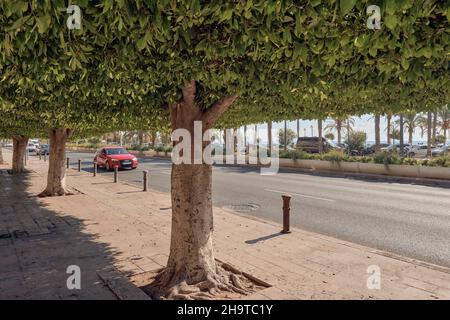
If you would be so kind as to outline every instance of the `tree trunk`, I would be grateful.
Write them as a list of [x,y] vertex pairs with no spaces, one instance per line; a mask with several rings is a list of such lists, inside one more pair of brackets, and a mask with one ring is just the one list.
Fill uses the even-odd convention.
[[400,155],[403,156],[404,152],[404,125],[403,114],[400,114]]
[[431,157],[431,152],[432,134],[432,112],[428,112],[427,115],[427,129],[428,127],[427,134],[427,157]]
[[143,147],[144,139],[144,133],[141,129],[139,132],[138,130],[138,145],[139,151],[142,151]]
[[342,140],[342,122],[341,120],[337,120],[336,125],[337,134],[338,144],[341,144]]
[[[213,225],[212,196],[212,166],[208,164],[194,164],[194,121],[201,121],[203,133],[212,127],[220,116],[236,99],[237,95],[223,97],[210,108],[203,110],[195,103],[196,88],[195,81],[185,83],[183,90],[183,98],[179,103],[170,107],[172,130],[185,129],[191,134],[191,163],[172,164],[171,187],[172,211],[172,220],[170,253],[167,265],[156,277],[154,282],[145,289],[155,298],[171,298],[175,299],[202,298],[212,298],[214,293],[220,290],[225,290],[246,293],[243,289],[234,284],[235,274],[232,274],[215,261],[212,241]],[[202,148],[206,147],[207,143],[203,142]],[[180,142],[173,142],[175,147]]]
[[25,167],[24,167],[26,152],[28,144],[28,137],[20,135],[21,136],[14,136],[12,137],[13,141],[13,147],[12,170],[12,174],[19,174],[24,172],[25,171]]
[[269,154],[272,149],[272,123],[270,120],[267,125],[268,135],[268,153],[269,151]]
[[375,115],[375,151],[378,152],[380,151],[380,139],[381,141],[380,132],[380,115],[376,114],[378,115]]
[[297,140],[300,136],[300,121],[301,120],[297,119],[296,126],[297,136]]
[[436,142],[437,128],[437,118],[438,116],[436,111],[434,112],[433,113],[433,123],[432,140],[432,141],[433,146]]
[[286,153],[287,149],[287,124],[285,119],[284,124],[284,150]]
[[390,137],[391,131],[391,115],[387,115],[387,143],[390,144],[391,142],[391,135]]
[[322,128],[322,121],[320,118],[318,121],[318,130],[319,144],[319,148],[318,150],[321,155],[323,152],[323,140],[322,135],[323,137]]
[[413,145],[412,144],[413,140],[413,135],[414,131],[412,127],[409,127],[408,130],[408,140],[409,144]]
[[0,143],[0,164],[3,164],[4,162],[3,154],[2,152],[3,148],[1,147],[3,147],[3,143]]
[[72,129],[59,128],[49,130],[49,164],[47,180],[47,185],[44,191],[39,194],[40,197],[55,196],[62,196],[70,193],[66,186],[66,157],[65,153],[66,149],[66,143],[73,131]]

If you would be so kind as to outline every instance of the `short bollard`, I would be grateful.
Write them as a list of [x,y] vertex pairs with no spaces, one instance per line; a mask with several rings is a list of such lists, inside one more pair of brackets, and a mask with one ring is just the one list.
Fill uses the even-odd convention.
[[46,154],[44,152],[44,162],[46,162],[47,158]]
[[143,190],[145,193],[148,189],[148,170],[144,170],[143,173]]
[[94,161],[93,164],[94,168],[93,166],[93,176],[96,177],[97,173],[97,161]]
[[39,155],[39,160],[42,160],[42,157],[40,152]]
[[117,183],[118,181],[118,166],[115,166],[114,169],[114,183]]
[[78,172],[81,172],[81,159],[78,159]]
[[289,195],[282,195],[283,205],[283,231],[282,229],[281,233],[290,233],[290,204],[291,196]]
[[70,160],[67,156],[66,161],[66,168],[69,169],[69,162]]

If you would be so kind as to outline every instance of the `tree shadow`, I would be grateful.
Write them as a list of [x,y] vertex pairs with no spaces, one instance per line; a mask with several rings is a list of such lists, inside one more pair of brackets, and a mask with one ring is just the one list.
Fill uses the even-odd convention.
[[[100,280],[97,273],[102,270],[108,270],[118,261],[118,257],[122,252],[108,244],[101,241],[99,235],[88,231],[88,225],[94,222],[53,209],[59,201],[68,201],[66,197],[38,199],[31,190],[31,180],[36,173],[29,171],[20,175],[8,175],[4,169],[0,171],[0,299],[117,299],[113,292]],[[75,273],[67,273],[68,266],[79,266],[81,273],[81,289],[69,289],[67,285],[68,278]]]

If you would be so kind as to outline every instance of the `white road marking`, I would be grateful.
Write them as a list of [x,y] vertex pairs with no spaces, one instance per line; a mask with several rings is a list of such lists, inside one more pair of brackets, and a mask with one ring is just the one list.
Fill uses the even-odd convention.
[[335,202],[336,200],[325,198],[318,197],[307,195],[296,193],[284,191],[269,189],[264,189],[265,191],[277,193],[293,195],[302,197],[307,198],[308,198],[325,201],[331,202]]

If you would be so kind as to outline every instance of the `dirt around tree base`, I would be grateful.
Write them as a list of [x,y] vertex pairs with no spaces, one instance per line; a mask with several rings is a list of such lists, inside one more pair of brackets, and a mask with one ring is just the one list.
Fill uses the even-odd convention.
[[66,188],[64,191],[52,193],[46,190],[45,190],[37,195],[37,196],[42,198],[46,197],[63,196],[69,196],[74,195],[83,194],[83,193],[76,189],[72,188]]
[[223,262],[217,261],[218,268],[223,269],[228,275],[230,280],[228,285],[222,285],[216,286],[212,291],[210,287],[203,288],[198,285],[189,285],[181,283],[172,289],[176,293],[165,296],[154,296],[154,287],[157,280],[164,268],[154,270],[133,275],[128,279],[153,299],[171,299],[178,300],[182,299],[191,300],[230,300],[239,299],[248,295],[270,287],[270,285],[245,273],[240,271],[228,264]]

